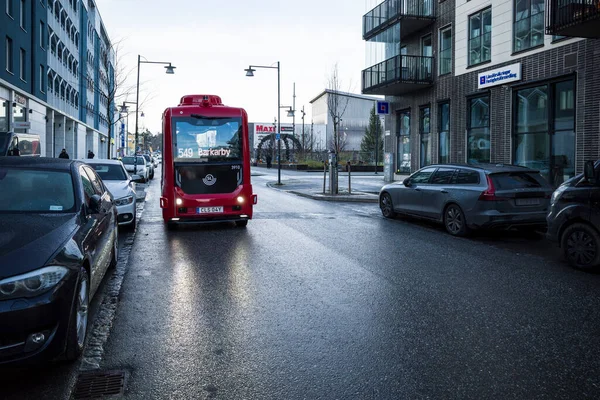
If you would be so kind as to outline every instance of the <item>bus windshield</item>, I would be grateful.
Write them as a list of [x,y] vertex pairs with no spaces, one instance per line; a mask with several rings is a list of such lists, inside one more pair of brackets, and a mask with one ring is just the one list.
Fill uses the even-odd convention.
[[10,144],[11,137],[11,133],[7,132],[0,132],[0,156],[5,155],[7,155],[8,148]]
[[242,161],[242,127],[241,118],[222,118],[206,117],[193,114],[189,117],[173,117],[172,121],[173,141],[173,156],[175,161],[190,161],[204,163],[226,161]]

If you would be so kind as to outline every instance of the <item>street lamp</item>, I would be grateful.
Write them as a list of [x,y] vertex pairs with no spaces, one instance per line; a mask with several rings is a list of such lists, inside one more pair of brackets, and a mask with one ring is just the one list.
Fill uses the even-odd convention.
[[[128,104],[136,105],[136,116],[139,111],[137,108],[137,104],[134,102],[127,101],[123,101],[123,104],[121,105],[120,112],[122,114],[126,114],[126,123],[127,129],[125,135],[125,141],[127,144],[126,149],[130,148],[129,147],[128,143],[129,143],[128,135],[129,131],[128,119],[129,115],[129,107],[125,105]],[[141,115],[141,117],[144,117],[144,114],[142,110]]]
[[306,113],[305,113],[304,109],[304,105],[303,105],[301,110],[300,111],[302,115],[301,117],[302,119],[302,151],[304,155],[305,153],[305,133],[304,129],[305,129],[304,125],[304,121]]
[[137,110],[139,109],[139,91],[140,69],[140,64],[144,63],[153,64],[168,64],[164,67],[166,70],[166,74],[174,74],[175,67],[169,62],[160,62],[150,61],[146,59],[141,61],[142,56],[138,55],[137,68],[137,74],[136,97],[136,107],[135,130],[135,134],[134,157],[134,169],[137,173],[137,158],[136,154],[138,145],[138,114]]
[[[276,67],[272,66],[257,66],[249,65],[249,69],[245,69],[247,77],[253,77],[254,75],[255,68],[277,69],[277,102],[278,106],[277,115],[277,134],[280,135],[281,134],[280,123],[280,103],[281,105],[280,96],[280,62],[278,61]],[[281,139],[277,140],[278,144],[278,185],[281,185]]]

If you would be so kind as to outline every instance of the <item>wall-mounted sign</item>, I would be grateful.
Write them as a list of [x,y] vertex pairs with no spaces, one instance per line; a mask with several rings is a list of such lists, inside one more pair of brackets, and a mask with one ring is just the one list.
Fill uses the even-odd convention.
[[507,66],[484,72],[478,74],[478,89],[482,89],[494,86],[508,83],[521,80],[521,63],[516,63]]
[[27,101],[26,97],[23,96],[17,93],[14,94],[14,99],[16,103],[23,105],[26,105],[26,101]]
[[31,127],[31,123],[28,121],[15,121],[14,124],[13,123],[15,129],[28,129]]
[[385,101],[377,101],[377,114],[384,115],[389,115],[389,102]]

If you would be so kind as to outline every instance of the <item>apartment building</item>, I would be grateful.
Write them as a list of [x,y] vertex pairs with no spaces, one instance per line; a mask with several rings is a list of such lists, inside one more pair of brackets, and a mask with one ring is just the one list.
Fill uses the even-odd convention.
[[536,168],[555,186],[582,170],[585,159],[600,159],[600,104],[596,93],[600,92],[600,29],[592,25],[600,22],[599,0],[387,0],[375,6],[363,16],[363,37],[367,42],[367,68],[362,71],[362,93],[385,95],[393,112],[386,120],[386,129],[392,133],[385,137],[385,151],[393,154],[395,172],[404,174],[433,163],[510,163]]
[[114,54],[111,43],[94,0],[3,0],[4,10],[0,11],[0,132],[12,131],[40,135],[41,155],[56,157],[64,147],[72,158],[85,158],[88,149],[102,157],[106,157],[111,140],[108,136],[108,123],[112,120],[108,106],[108,95],[114,81]]

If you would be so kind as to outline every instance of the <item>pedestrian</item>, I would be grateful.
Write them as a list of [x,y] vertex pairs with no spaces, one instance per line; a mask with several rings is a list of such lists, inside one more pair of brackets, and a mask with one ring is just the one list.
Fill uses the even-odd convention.
[[68,159],[70,158],[65,148],[64,147],[58,157],[59,158]]
[[87,157],[89,159],[93,159],[95,155],[92,150],[88,150]]
[[266,158],[267,168],[270,169],[272,165],[272,159],[271,155],[267,155]]

